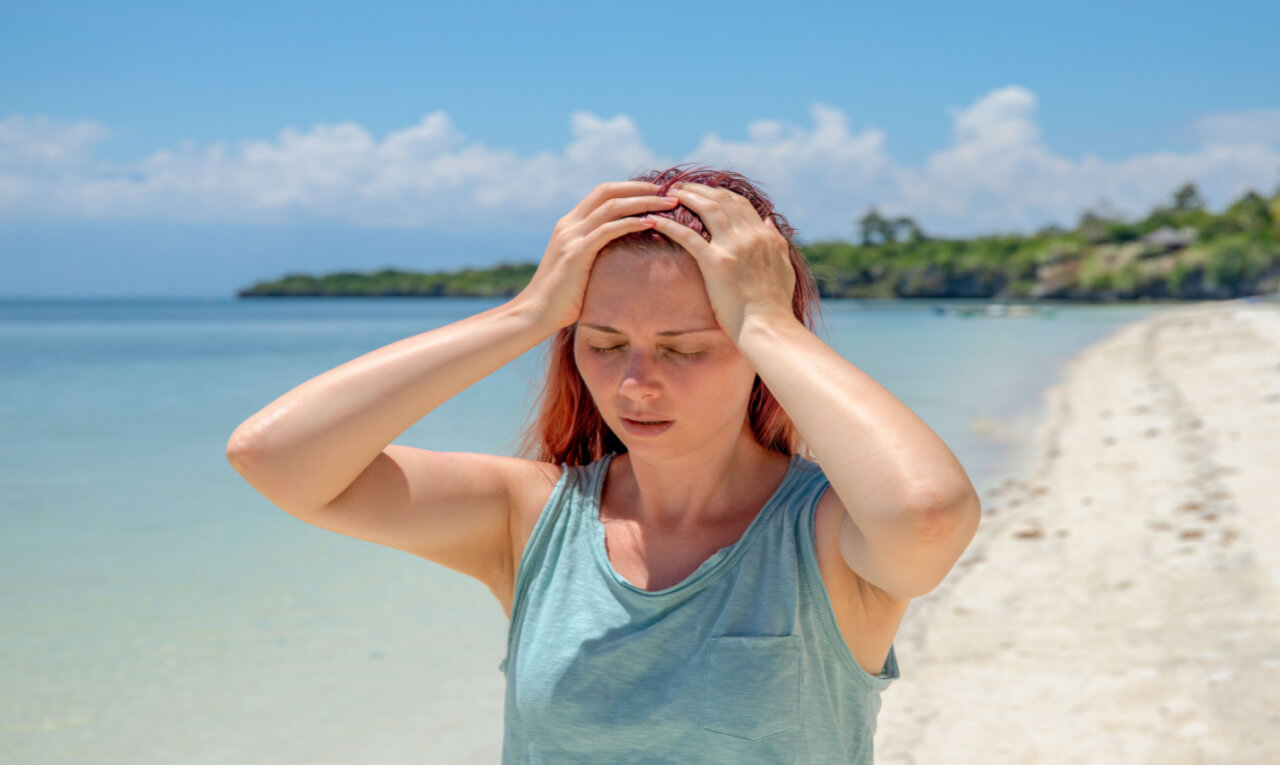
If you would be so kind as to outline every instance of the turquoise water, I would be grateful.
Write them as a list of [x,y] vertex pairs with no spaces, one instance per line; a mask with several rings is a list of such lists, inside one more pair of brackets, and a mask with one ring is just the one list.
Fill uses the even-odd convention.
[[[0,761],[31,763],[350,763],[495,762],[500,749],[504,615],[486,587],[407,554],[311,527],[272,507],[237,476],[224,459],[225,442],[236,425],[296,384],[374,348],[488,308],[494,302],[477,300],[0,300],[0,724]],[[1122,325],[1167,306],[1060,307],[1051,319],[942,318],[917,301],[828,302],[824,334],[836,349],[896,394],[944,438],[980,487],[999,480],[1039,418],[1042,393],[1073,354]],[[540,366],[536,351],[522,357],[410,428],[397,442],[429,448],[509,453],[528,410]]]

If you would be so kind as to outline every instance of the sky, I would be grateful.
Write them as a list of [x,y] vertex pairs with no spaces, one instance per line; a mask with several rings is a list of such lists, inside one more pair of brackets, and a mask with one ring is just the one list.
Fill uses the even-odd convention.
[[962,236],[1073,224],[1087,207],[1134,217],[1167,200],[1180,184],[1194,181],[1215,210],[1250,188],[1267,194],[1280,186],[1280,51],[1271,38],[1280,23],[1280,2],[818,3],[797,7],[748,0],[651,5],[631,3],[238,2],[42,2],[0,4],[0,296],[121,296],[230,297],[240,288],[287,274],[396,268],[438,270],[538,259],[556,221],[597,184],[685,161],[736,170],[759,182],[806,241],[854,237],[856,218],[870,208],[915,218],[928,234]]

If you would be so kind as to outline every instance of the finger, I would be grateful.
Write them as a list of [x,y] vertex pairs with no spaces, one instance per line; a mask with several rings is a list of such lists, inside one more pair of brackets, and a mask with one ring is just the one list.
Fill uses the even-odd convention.
[[581,200],[565,217],[573,221],[579,221],[584,219],[594,210],[608,200],[621,197],[644,195],[652,195],[658,188],[657,184],[641,181],[624,181],[620,182],[607,182],[599,185]]
[[674,186],[672,191],[688,190],[725,203],[732,201],[740,201],[750,203],[746,198],[730,189],[691,182],[687,182]]
[[653,221],[659,218],[627,217],[600,225],[591,231],[582,241],[583,249],[590,254],[591,260],[611,241],[628,233],[654,228]]
[[728,209],[710,193],[717,190],[696,184],[690,184],[677,189],[673,189],[668,193],[697,214],[702,220],[714,238],[722,232],[729,230],[733,224],[733,220]]
[[672,219],[660,216],[652,216],[647,219],[653,221],[653,229],[667,236],[691,254],[700,263],[710,244],[698,232]]
[[677,187],[672,191],[678,191],[683,188],[687,188],[696,193],[700,193],[708,199],[719,203],[729,209],[753,210],[758,217],[762,217],[751,201],[744,196],[730,189],[719,187],[708,186],[703,184],[689,183]]
[[662,210],[669,210],[675,207],[678,202],[674,197],[647,196],[640,196],[609,199],[598,207],[585,218],[582,224],[586,230],[594,229],[605,222],[627,216],[648,212]]

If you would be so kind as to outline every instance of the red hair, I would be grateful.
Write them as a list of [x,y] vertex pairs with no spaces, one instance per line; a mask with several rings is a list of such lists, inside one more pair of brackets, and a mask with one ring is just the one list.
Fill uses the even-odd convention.
[[[625,453],[626,447],[604,422],[577,369],[573,356],[576,324],[561,329],[551,341],[548,351],[547,373],[535,418],[526,430],[522,453],[534,459],[571,466],[588,464],[612,452]],[[689,182],[731,190],[750,201],[763,220],[771,219],[787,242],[791,264],[796,277],[792,300],[793,314],[812,331],[820,308],[817,287],[808,265],[794,242],[795,231],[756,185],[741,174],[695,166],[680,165],[669,169],[638,174],[629,180],[647,181],[659,185],[658,195],[663,195],[677,182]],[[797,429],[758,375],[754,382],[748,406],[749,423],[756,440],[767,449],[788,456],[799,452],[803,446]],[[684,253],[684,249],[665,235],[650,229],[623,235],[602,248],[651,248],[658,246]],[[672,210],[646,213],[671,218],[701,234],[709,242],[711,236],[696,213],[680,204]]]

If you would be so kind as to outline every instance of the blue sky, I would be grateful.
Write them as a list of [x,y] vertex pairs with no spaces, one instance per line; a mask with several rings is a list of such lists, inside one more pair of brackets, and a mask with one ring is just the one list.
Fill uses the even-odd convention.
[[1280,183],[1280,52],[1269,37],[1280,24],[1277,3],[1151,3],[825,4],[796,9],[755,2],[667,4],[193,3],[71,3],[0,4],[0,255],[6,275],[0,295],[219,295],[286,272],[397,267],[430,269],[538,258],[555,221],[595,184],[653,166],[691,160],[732,167],[763,182],[806,239],[851,236],[853,217],[871,205],[917,217],[929,232],[957,235],[1071,222],[1085,206],[1103,204],[1133,215],[1162,200],[1180,181],[1195,180],[1216,205],[1250,187],[1270,191]]

